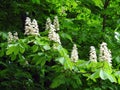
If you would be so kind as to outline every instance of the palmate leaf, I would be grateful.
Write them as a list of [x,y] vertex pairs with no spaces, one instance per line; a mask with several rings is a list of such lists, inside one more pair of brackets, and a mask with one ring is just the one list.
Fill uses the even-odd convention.
[[22,53],[24,53],[25,50],[23,46],[22,45],[17,43],[18,44],[13,44],[8,46],[6,54],[7,55],[13,54],[16,55],[20,52],[19,51]]
[[17,44],[9,44],[7,48],[6,55],[10,55],[13,61],[15,57],[15,56],[19,54],[20,53],[24,54],[23,53],[25,52],[25,48],[23,44],[19,43],[15,43]]
[[62,57],[65,59],[64,66],[65,69],[69,69],[72,70],[73,66],[73,65],[70,59],[68,54],[66,53],[68,53],[66,49],[65,49],[60,45],[58,45],[57,49],[61,56]]
[[102,69],[101,69],[99,74],[101,79],[105,80],[108,79],[112,82],[116,82],[116,81],[115,77],[111,74]]
[[43,53],[39,53],[36,55],[37,54],[33,55],[32,63],[33,61],[36,65],[40,65],[42,68],[45,64],[47,60],[46,57],[47,56]]
[[96,81],[96,78],[99,78],[100,69],[99,69],[97,70],[96,71],[96,72],[92,74],[92,75],[87,78],[89,79],[93,79],[91,80]]
[[15,47],[16,46],[13,45],[9,46],[7,51],[6,54],[7,55],[9,55],[13,53],[15,49]]
[[103,80],[107,80],[107,79],[111,81],[109,82],[117,82],[115,76],[108,72],[102,69],[98,69],[97,71],[96,69],[96,72],[92,74],[92,75],[87,78],[89,79],[93,79],[91,80],[96,81],[97,78],[101,78]]

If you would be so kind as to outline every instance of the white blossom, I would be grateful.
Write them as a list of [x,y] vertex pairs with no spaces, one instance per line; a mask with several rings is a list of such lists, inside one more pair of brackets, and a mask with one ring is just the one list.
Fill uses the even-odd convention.
[[30,35],[30,33],[32,29],[31,24],[31,19],[28,17],[26,17],[25,24],[25,33],[23,34],[28,35]]
[[97,58],[96,51],[94,46],[91,46],[90,49],[90,55],[89,60],[95,62],[97,62]]
[[45,30],[50,30],[50,27],[52,23],[50,18],[47,18],[46,22],[46,26]]
[[18,33],[16,32],[15,31],[14,35],[10,32],[8,32],[8,43],[10,43],[14,41],[18,40]]
[[49,35],[48,33],[48,38],[53,41],[58,42],[60,44],[61,44],[59,34],[55,32],[55,28],[54,25],[51,24],[50,26]]
[[73,47],[71,54],[71,61],[76,62],[78,61],[78,53],[76,44],[74,44]]
[[31,34],[34,35],[39,35],[39,30],[37,22],[34,18],[31,24],[32,28],[33,26],[33,31],[31,31]]
[[54,19],[53,25],[55,26],[55,30],[58,31],[60,30],[59,25],[59,21],[57,16],[55,16]]
[[48,38],[53,41],[55,42],[59,42],[57,43],[61,44],[59,34],[55,31],[57,31],[59,26],[58,23],[59,25],[58,19],[59,18],[55,17],[53,25],[51,22],[50,18],[47,18],[46,25],[46,30],[49,30]]
[[50,26],[50,30],[48,31],[54,31],[55,33],[55,26],[51,24]]
[[30,26],[31,24],[31,20],[28,16],[27,18],[26,16],[25,25]]
[[19,38],[18,37],[18,33],[16,31],[14,34],[14,40],[18,40]]
[[101,61],[105,61],[103,60],[107,61],[111,66],[112,61],[112,57],[111,52],[107,47],[107,45],[104,41],[100,46],[100,51],[99,60]]
[[11,32],[8,32],[8,43],[11,43],[12,42],[14,37],[13,36]]
[[23,34],[28,35],[35,35],[39,36],[39,30],[37,22],[34,18],[32,22],[31,23],[31,19],[28,17],[26,18],[25,27],[25,33]]

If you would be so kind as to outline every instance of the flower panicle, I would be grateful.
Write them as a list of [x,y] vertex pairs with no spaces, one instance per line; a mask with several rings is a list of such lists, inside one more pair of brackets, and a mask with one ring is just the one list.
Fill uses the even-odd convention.
[[97,62],[97,59],[96,50],[94,46],[91,46],[90,49],[90,55],[89,60],[95,62]]
[[53,25],[55,26],[55,30],[58,31],[60,30],[59,25],[59,21],[57,16],[55,16],[54,19]]
[[107,43],[103,42],[100,46],[100,52],[99,57],[99,61],[107,61],[111,66],[112,61],[112,57],[111,52],[107,47]]
[[59,23],[57,15],[56,17],[55,15],[53,25],[50,18],[47,18],[46,22],[46,26],[45,30],[49,30],[48,34],[48,38],[52,41],[56,42],[60,44],[61,44],[60,37],[58,33],[56,32],[58,29],[59,24],[58,26]]
[[[60,30],[59,25],[60,27],[59,23],[58,16],[55,16],[53,22],[54,28],[55,26],[55,31],[59,31]],[[46,26],[45,29],[46,30],[50,30],[50,29],[52,22],[50,18],[47,18],[45,26]]]
[[19,38],[18,37],[18,33],[16,31],[13,35],[11,32],[8,32],[8,43],[14,42],[18,40]]
[[50,18],[47,18],[46,23],[45,31],[46,30],[50,30],[50,27],[52,23]]
[[28,35],[32,35],[39,36],[40,34],[39,35],[39,30],[38,25],[36,19],[32,19],[34,20],[32,22],[31,19],[28,17],[26,17],[25,24],[25,33],[23,34]]
[[74,44],[73,47],[71,54],[71,61],[73,62],[77,62],[78,60],[78,53],[76,44]]
[[55,32],[55,28],[54,25],[51,24],[49,32],[48,37],[51,41],[54,41],[60,44],[61,44],[60,38],[59,34]]

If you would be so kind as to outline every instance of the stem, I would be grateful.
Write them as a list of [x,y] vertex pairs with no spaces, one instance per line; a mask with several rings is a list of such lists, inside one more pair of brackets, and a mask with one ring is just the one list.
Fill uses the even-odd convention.
[[[106,23],[107,15],[105,14],[103,14],[103,24],[102,31],[104,32],[105,31]],[[104,10],[106,10],[109,4],[110,0],[105,0],[104,6]]]

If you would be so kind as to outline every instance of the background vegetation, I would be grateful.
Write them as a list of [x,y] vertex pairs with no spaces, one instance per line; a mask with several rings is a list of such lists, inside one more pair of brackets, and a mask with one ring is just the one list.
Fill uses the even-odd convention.
[[[87,90],[119,90],[120,86],[120,77],[119,73],[120,63],[120,49],[119,51],[120,45],[120,12],[119,8],[120,4],[120,0],[8,0],[0,0],[0,60],[0,89],[21,89],[32,90],[33,88],[37,89],[46,90],[57,90],[61,89],[66,90],[82,90],[80,89]],[[97,53],[99,53],[99,47],[102,42],[107,42],[108,46],[112,53],[112,67],[110,67],[105,63],[98,62],[97,64],[93,62],[93,63],[89,62],[89,49],[91,45],[95,46],[97,50]],[[62,45],[59,45],[55,43],[50,41],[47,37],[47,33],[45,30],[45,26],[46,20],[49,16],[52,20],[57,14],[60,24],[60,29],[59,33]],[[35,18],[38,21],[39,29],[41,37],[24,36],[24,32],[25,20],[28,15],[31,19]],[[79,56],[79,62],[75,64],[69,61],[71,60],[66,56],[70,55],[71,50],[74,43],[76,43],[78,48]],[[13,33],[17,31],[19,34],[19,40],[9,45],[7,42],[7,32],[10,31]],[[52,49],[52,44],[56,44],[58,46],[57,50]],[[31,41],[31,43],[28,42]]]

